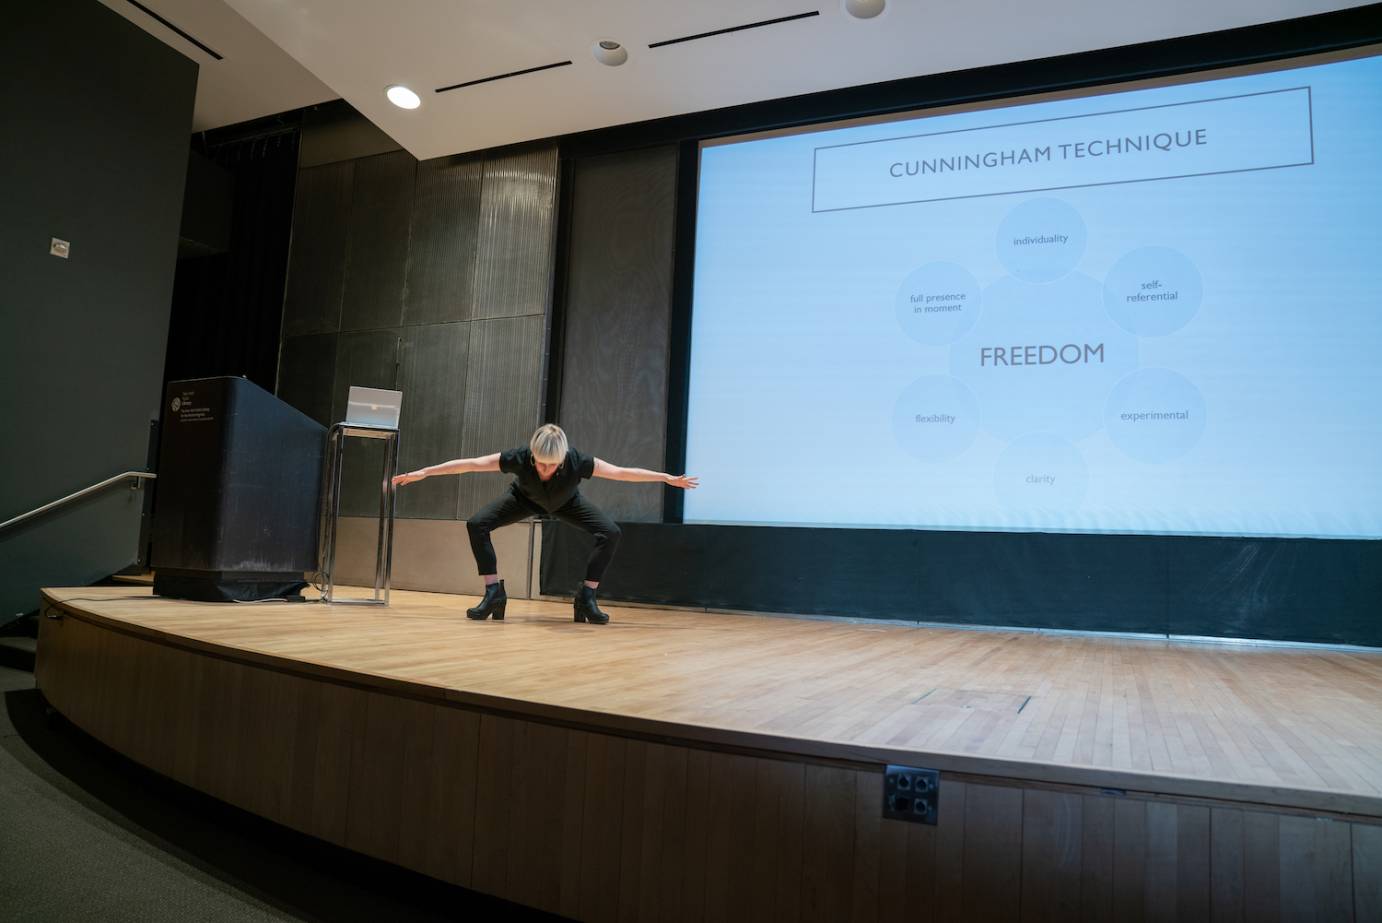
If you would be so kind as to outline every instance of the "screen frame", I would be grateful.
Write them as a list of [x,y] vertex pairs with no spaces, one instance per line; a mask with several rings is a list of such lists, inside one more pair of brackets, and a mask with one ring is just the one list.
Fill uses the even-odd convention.
[[[1357,29],[1356,17],[1382,4],[1260,26],[979,69],[928,76],[881,86],[914,83],[916,95],[924,99],[906,107],[886,104],[883,92],[875,111],[836,114],[755,128],[738,127],[682,140],[678,175],[676,253],[674,275],[666,456],[669,470],[683,471],[687,453],[694,298],[696,215],[699,201],[701,155],[706,149],[751,141],[852,127],[999,109],[1056,100],[1084,99],[1149,88],[1175,86],[1382,56],[1382,28]],[[1004,529],[1002,533],[1031,531],[1058,534],[1119,535],[1151,534],[1192,538],[1294,539],[1300,536],[1102,530]],[[682,492],[669,489],[664,497],[664,523],[686,523]],[[817,528],[879,528],[904,531],[972,531],[928,526],[896,526],[821,524]],[[1292,25],[1328,21],[1348,22],[1337,35],[1324,28],[1290,30]],[[802,523],[735,522],[715,525],[756,528],[802,527]],[[1344,541],[1375,541],[1370,537],[1332,537]],[[1214,39],[1222,41],[1217,54],[1208,54]]]

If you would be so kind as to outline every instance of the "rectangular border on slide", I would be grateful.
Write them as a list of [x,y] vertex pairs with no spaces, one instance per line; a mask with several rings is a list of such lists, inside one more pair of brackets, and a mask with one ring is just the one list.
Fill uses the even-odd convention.
[[[1080,188],[1150,182],[1194,177],[1263,171],[1315,165],[1315,148],[1313,134],[1313,99],[1310,84],[1273,90],[1164,104],[983,126],[821,146],[813,148],[811,210],[813,214],[894,206]],[[898,201],[833,208],[816,208],[817,178],[817,158],[820,151],[922,138],[1039,124],[1226,101],[1231,100],[1302,91],[1306,93],[1310,159],[1301,162],[1229,170],[1209,171],[1134,179],[1063,185]]]

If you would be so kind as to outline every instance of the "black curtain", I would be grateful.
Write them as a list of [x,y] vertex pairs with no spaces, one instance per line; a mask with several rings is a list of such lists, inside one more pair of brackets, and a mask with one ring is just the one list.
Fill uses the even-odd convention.
[[179,259],[175,279],[164,381],[223,375],[245,376],[271,393],[275,391],[284,288],[286,279],[298,151],[299,133],[296,126],[256,137],[222,140],[198,138],[193,147],[231,174],[233,180],[232,213],[228,252],[205,255],[186,255]]

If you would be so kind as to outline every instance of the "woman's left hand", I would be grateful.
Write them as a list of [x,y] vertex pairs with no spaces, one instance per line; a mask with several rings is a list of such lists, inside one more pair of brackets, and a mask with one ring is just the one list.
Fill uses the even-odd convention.
[[669,476],[669,480],[665,482],[671,486],[683,489],[693,489],[697,487],[699,483],[699,478],[685,475],[678,476]]

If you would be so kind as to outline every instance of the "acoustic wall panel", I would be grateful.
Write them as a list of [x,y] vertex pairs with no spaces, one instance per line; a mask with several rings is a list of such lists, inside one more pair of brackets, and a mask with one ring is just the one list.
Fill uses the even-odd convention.
[[403,301],[415,173],[417,162],[406,150],[355,160],[354,182],[341,321],[341,330],[373,329],[398,326],[402,323]]
[[[569,244],[559,421],[579,447],[617,465],[661,469],[665,460],[669,338],[674,241],[677,147],[670,146],[582,159],[575,164]],[[618,521],[661,521],[664,489],[656,485],[594,481],[581,489]]]
[[290,257],[284,304],[283,337],[318,333],[332,333],[339,329],[344,285],[347,243],[355,163],[348,161],[299,170],[295,196]]
[[[394,329],[339,335],[333,394],[332,423],[343,420],[347,411],[348,387],[357,386],[394,389],[397,385],[397,371],[400,331]],[[348,439],[343,464],[341,515],[375,515],[378,510],[382,476],[383,454],[382,440]]]
[[[391,583],[392,589],[478,596],[484,595],[484,585],[473,557],[466,522],[457,520],[401,519],[395,525],[393,564]],[[374,578],[378,544],[377,520],[372,517],[341,517],[337,559],[338,582],[359,586],[371,586]],[[498,573],[510,598],[532,598],[536,593],[536,583],[532,582],[533,524],[524,522],[497,529],[491,535],[497,558]],[[453,599],[447,603],[457,619],[463,619],[463,612],[471,603]]]
[[361,516],[378,517],[382,487],[382,472],[384,456],[383,442],[379,440],[349,439],[346,444],[342,467],[342,486],[340,511],[342,516]]
[[[349,385],[399,388],[404,392],[400,468],[404,470],[453,458],[484,454],[526,443],[540,416],[554,249],[558,163],[556,147],[550,146],[507,154],[448,157],[420,163],[401,150],[300,169],[280,370],[280,394],[325,424],[341,420]],[[399,493],[396,511],[399,518],[464,519],[503,488],[508,476],[489,474],[430,480]],[[379,446],[352,440],[347,453],[342,513],[369,517],[376,512],[382,454]]]
[[[403,394],[399,471],[405,471],[462,457],[462,430],[469,356],[471,324],[462,322],[403,328],[398,385]],[[460,479],[469,475],[431,478],[409,485],[397,493],[396,514],[403,519],[455,519]]]
[[282,343],[278,374],[278,396],[324,426],[335,422],[332,418],[338,334],[332,333],[286,338]]
[[299,161],[300,168],[346,161],[355,161],[369,156],[402,149],[400,145],[379,128],[363,117],[342,98],[303,109]]
[[477,319],[546,314],[549,301],[555,231],[555,213],[558,163],[556,147],[549,146],[486,160],[481,193],[473,317]]
[[[544,339],[545,316],[534,316],[471,322],[469,366],[466,382],[461,450],[464,456],[483,455],[526,444],[539,421]],[[496,495],[510,479],[507,474],[466,474],[459,479],[458,517],[467,518]]]
[[413,205],[403,317],[404,325],[442,323],[469,319],[473,300],[480,193],[484,161],[474,157],[426,160],[418,164]]

